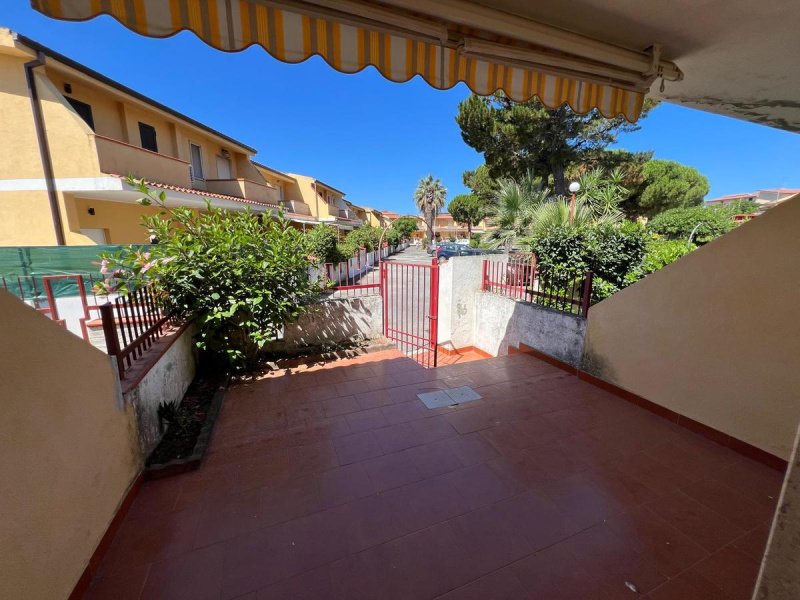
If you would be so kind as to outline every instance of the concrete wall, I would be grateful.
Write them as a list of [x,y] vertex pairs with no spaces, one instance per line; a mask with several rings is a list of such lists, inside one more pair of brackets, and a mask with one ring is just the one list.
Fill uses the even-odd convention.
[[382,297],[376,295],[357,298],[335,299],[326,300],[315,306],[295,323],[286,326],[283,341],[272,346],[272,350],[292,352],[305,348],[311,348],[348,342],[358,342],[380,338],[383,333]]
[[483,258],[479,256],[453,257],[440,266],[439,279],[439,305],[438,344],[452,350],[475,345],[476,330],[483,324],[476,322],[476,297],[480,295]]
[[505,355],[509,346],[518,347],[522,344],[529,346],[574,366],[579,366],[582,357],[586,324],[586,319],[527,302],[516,301],[510,298],[490,293],[482,293],[477,295],[475,302],[475,315],[476,323],[474,345],[484,351],[494,355]]
[[797,449],[800,444],[800,427],[797,433],[791,458],[776,512],[754,596],[754,600],[796,600],[800,589],[800,454]]
[[457,349],[474,346],[495,356],[506,354],[509,346],[519,347],[520,342],[576,366],[581,362],[586,322],[584,319],[529,303],[516,301],[510,298],[480,291],[484,257],[453,257],[440,267],[438,343],[448,349]]
[[122,406],[115,375],[107,356],[0,289],[0,394],[4,417],[0,421],[0,554],[3,558],[0,597],[50,600],[68,597],[114,515],[122,498],[142,467],[137,448],[136,421],[131,408]]
[[593,307],[589,314],[584,368],[602,379],[784,459],[789,456],[800,415],[800,321],[796,315],[800,293],[800,259],[797,254],[800,237],[800,199],[789,200]]
[[125,402],[134,408],[137,422],[139,449],[142,457],[146,458],[159,442],[163,433],[157,411],[162,402],[174,403],[180,401],[194,377],[196,367],[193,339],[194,328],[184,330],[152,367],[134,389],[124,395]]

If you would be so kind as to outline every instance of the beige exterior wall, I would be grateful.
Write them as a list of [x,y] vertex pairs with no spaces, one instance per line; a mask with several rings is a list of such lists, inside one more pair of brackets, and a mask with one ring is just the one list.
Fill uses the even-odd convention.
[[[203,172],[205,179],[221,179],[216,160],[225,148],[230,154],[231,182],[210,182],[210,187],[223,187],[229,193],[262,202],[278,202],[277,190],[271,188],[251,162],[248,151],[138,99],[48,58],[46,67],[35,70],[55,179],[84,180],[90,189],[94,179],[115,175],[132,175],[153,181],[189,187],[190,142],[199,145],[203,159]],[[14,143],[0,143],[0,181],[8,191],[0,191],[0,245],[54,245],[56,241],[23,64],[33,58],[32,53],[16,46],[8,30],[0,29],[0,138]],[[132,203],[112,202],[99,203],[107,214],[106,225],[112,243],[142,242],[140,216],[147,211]],[[80,233],[81,226],[87,228],[85,214],[67,192],[57,194],[67,245],[95,244],[94,240]],[[158,153],[142,149],[139,122],[147,123],[156,129]],[[68,103],[67,96],[91,105],[95,131],[90,128]],[[98,219],[91,226],[99,229]]]
[[792,199],[591,308],[589,314],[584,369],[622,388],[787,460],[800,416],[800,319],[796,316],[800,291],[800,259],[797,252],[800,233],[800,198]]
[[[297,189],[303,202],[308,205],[311,212],[311,215],[319,219],[326,219],[330,217],[338,218],[338,213],[339,207],[334,204],[329,204],[326,199],[326,194],[328,190],[320,186],[314,186],[315,179],[307,176],[291,174],[297,183]],[[337,194],[334,196],[343,203],[341,195]]]
[[5,418],[0,421],[1,456],[0,461],[0,497],[3,503],[0,524],[0,554],[3,558],[3,574],[0,578],[0,597],[49,600],[67,598],[112,519],[119,504],[141,468],[138,457],[135,418],[131,407],[119,408],[115,375],[108,357],[0,289],[0,365],[14,365],[14,369],[4,369],[0,389]]

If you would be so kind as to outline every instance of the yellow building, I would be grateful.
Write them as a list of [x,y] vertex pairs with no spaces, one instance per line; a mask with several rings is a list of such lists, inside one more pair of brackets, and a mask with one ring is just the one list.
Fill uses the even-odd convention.
[[295,181],[296,185],[288,188],[289,197],[292,202],[296,199],[305,203],[309,208],[311,215],[319,221],[336,227],[341,231],[349,231],[363,224],[362,220],[358,218],[352,206],[344,199],[345,193],[313,177],[290,173],[285,173]]
[[319,220],[312,214],[310,206],[305,202],[297,179],[293,176],[255,161],[252,162],[266,182],[277,190],[277,198],[287,217],[302,228],[319,224]]
[[0,246],[117,244],[148,241],[146,233],[140,225],[140,215],[157,211],[136,204],[141,194],[123,180],[128,175],[146,179],[156,192],[165,191],[167,205],[204,209],[206,197],[217,207],[242,211],[246,206],[259,213],[274,214],[280,208],[281,188],[276,181],[268,181],[250,160],[256,150],[5,28],[0,32],[0,140]]

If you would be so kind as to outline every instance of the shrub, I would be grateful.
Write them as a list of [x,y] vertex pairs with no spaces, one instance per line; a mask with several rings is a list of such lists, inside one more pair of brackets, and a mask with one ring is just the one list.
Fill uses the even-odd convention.
[[393,222],[391,228],[395,230],[400,234],[401,238],[411,238],[413,233],[417,231],[417,221],[411,217],[400,217]]
[[376,227],[369,225],[364,225],[355,229],[348,233],[344,241],[339,243],[339,248],[344,260],[351,257],[361,248],[371,251],[377,248],[382,234],[382,230]]
[[641,275],[643,276],[656,271],[677,260],[697,248],[695,244],[688,244],[684,241],[680,240],[668,240],[653,238],[648,242],[647,249],[641,268]]
[[305,234],[312,255],[316,257],[317,261],[321,263],[339,263],[342,259],[342,255],[338,248],[338,234],[337,229],[329,225],[323,224],[313,228]]
[[645,229],[636,223],[626,222],[620,226],[606,225],[593,228],[579,228],[563,225],[549,229],[547,233],[533,240],[532,249],[537,259],[537,267],[543,279],[550,285],[560,288],[568,288],[588,270],[594,272],[593,297],[595,301],[602,300],[637,280],[635,275],[645,256],[647,240]]
[[143,192],[142,205],[156,204],[162,208],[161,214],[143,218],[144,225],[160,240],[151,247],[147,262],[137,267],[144,255],[131,247],[114,255],[103,255],[104,269],[114,274],[116,282],[104,285],[100,292],[110,292],[121,281],[128,290],[151,282],[164,292],[164,302],[169,313],[182,319],[194,319],[198,329],[196,344],[215,365],[238,370],[254,367],[261,349],[276,336],[285,323],[295,320],[317,296],[319,289],[309,278],[310,259],[307,238],[282,218],[263,222],[249,210],[233,213],[207,205],[206,212],[196,212],[187,208],[166,209],[164,193],[154,196],[142,181],[128,180]]
[[397,230],[393,228],[388,228],[384,236],[384,241],[391,246],[399,245],[402,241],[402,237],[401,233]]
[[731,230],[736,226],[732,216],[732,212],[723,207],[701,207],[679,208],[667,210],[657,215],[649,222],[648,227],[652,232],[662,235],[671,240],[684,240],[688,242],[690,235],[694,232],[692,241],[700,245],[705,244]]

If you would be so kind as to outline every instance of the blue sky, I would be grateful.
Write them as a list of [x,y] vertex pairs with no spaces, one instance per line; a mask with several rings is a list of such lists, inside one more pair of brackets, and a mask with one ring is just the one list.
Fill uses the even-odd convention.
[[[406,213],[413,211],[412,193],[419,178],[430,173],[442,179],[451,197],[464,191],[461,173],[482,163],[482,157],[463,142],[454,119],[458,103],[469,94],[462,84],[448,91],[436,91],[418,78],[404,84],[390,83],[371,68],[354,75],[338,74],[317,57],[298,65],[282,64],[257,47],[233,55],[215,51],[186,31],[167,40],[148,39],[131,32],[106,16],[86,23],[67,23],[50,20],[33,11],[26,0],[5,1],[0,9],[0,26],[9,27],[259,150],[258,160],[278,169],[311,175],[345,191],[354,203]],[[800,187],[799,135],[663,103],[643,123],[640,131],[621,137],[618,146],[633,150],[654,150],[657,158],[676,160],[697,168],[711,181],[710,197],[771,187]]]

